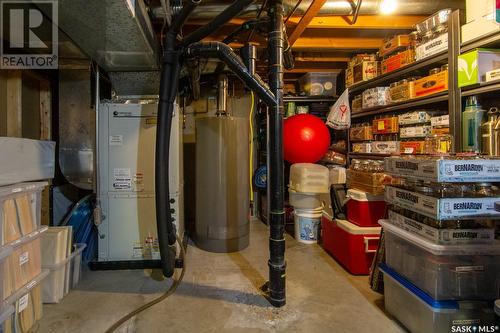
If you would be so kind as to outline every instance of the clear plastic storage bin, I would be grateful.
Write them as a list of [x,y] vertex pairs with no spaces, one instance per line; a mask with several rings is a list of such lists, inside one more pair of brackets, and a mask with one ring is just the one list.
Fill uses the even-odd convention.
[[[487,327],[495,326],[495,316],[493,310],[493,304],[489,302],[459,301],[437,301],[418,288],[393,270],[382,264],[380,268],[384,275],[384,295],[385,309],[406,327],[411,332],[441,333],[458,332],[466,332],[466,327],[471,326]],[[471,327],[469,332],[475,332]]]
[[44,265],[43,268],[50,271],[48,278],[43,282],[43,303],[59,303],[65,295],[78,284],[82,274],[82,266],[81,262],[82,258],[82,253],[87,244],[79,243],[75,245],[75,249],[68,258],[54,265]]
[[14,242],[38,229],[41,223],[41,191],[49,184],[46,182],[34,182],[30,183],[24,183],[8,186],[0,187],[0,221],[1,225],[0,232],[0,246]]
[[305,93],[310,96],[332,96],[336,95],[336,87],[337,73],[332,73],[310,72],[301,77],[299,80],[301,91]]
[[40,228],[25,236],[7,245],[0,247],[0,301],[5,301],[17,293],[24,286],[29,283],[41,273],[41,258],[40,237],[41,233],[47,230],[47,226],[41,226]]
[[305,193],[329,193],[329,169],[326,167],[321,165],[309,163],[296,163],[291,166],[290,171],[290,189],[296,192]]
[[386,262],[388,266],[396,271],[436,300],[493,300],[498,298],[500,283],[500,242],[496,241],[492,244],[441,245],[406,231],[381,219],[380,223],[386,233]]

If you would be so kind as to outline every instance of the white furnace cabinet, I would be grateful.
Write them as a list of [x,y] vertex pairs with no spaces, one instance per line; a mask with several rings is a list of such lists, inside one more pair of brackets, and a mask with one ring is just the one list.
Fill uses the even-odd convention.
[[[155,145],[157,113],[157,104],[109,104],[100,104],[99,113],[99,163],[98,172],[103,220],[99,228],[99,246],[98,257],[99,261],[114,261],[159,259],[155,207],[154,178]],[[169,163],[170,169],[170,188],[171,206],[178,234],[182,236],[184,232],[183,219],[183,192],[181,119],[177,105],[172,126]]]

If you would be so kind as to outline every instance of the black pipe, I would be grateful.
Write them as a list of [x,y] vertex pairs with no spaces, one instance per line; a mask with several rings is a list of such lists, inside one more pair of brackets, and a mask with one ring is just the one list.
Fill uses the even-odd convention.
[[229,46],[220,42],[198,42],[187,47],[186,54],[189,57],[194,57],[198,56],[208,58],[212,57],[217,58],[225,63],[229,68],[232,71],[246,84],[248,88],[256,92],[259,98],[269,105],[275,104],[275,98],[273,94],[262,80],[257,74],[251,75],[244,63],[242,61]]
[[211,21],[205,25],[196,30],[189,35],[185,37],[183,41],[183,45],[189,45],[196,42],[200,41],[214,32],[218,30],[225,24],[241,12],[242,10],[255,1],[256,0],[238,0],[234,2],[218,15]]
[[289,43],[288,37],[287,35],[285,26],[283,24],[283,65],[285,69],[290,70],[294,68],[295,63],[294,58],[291,47]]
[[283,18],[283,0],[274,0],[268,13],[270,17],[270,27],[268,48],[270,57],[269,62],[269,81],[271,90],[276,98],[269,110],[269,141],[267,150],[268,162],[268,191],[270,199],[269,219],[270,233],[269,243],[270,257],[268,262],[269,270],[269,281],[267,285],[267,295],[271,304],[276,307],[280,307],[286,304],[285,279],[286,271],[284,230],[285,226],[284,215],[284,171],[283,148],[283,52],[284,37],[283,33],[284,29]]
[[202,0],[190,0],[184,6],[180,12],[174,19],[166,37],[164,55],[161,72],[156,141],[155,164],[155,195],[157,227],[161,264],[163,275],[170,278],[174,273],[175,259],[175,248],[176,232],[173,223],[170,209],[169,186],[169,156],[170,136],[175,96],[176,96],[181,65],[180,66],[179,52],[176,46],[176,39],[180,30],[194,9]]
[[255,75],[256,71],[256,67],[257,51],[256,45],[251,43],[247,43],[240,51],[243,61],[248,70],[251,75]]

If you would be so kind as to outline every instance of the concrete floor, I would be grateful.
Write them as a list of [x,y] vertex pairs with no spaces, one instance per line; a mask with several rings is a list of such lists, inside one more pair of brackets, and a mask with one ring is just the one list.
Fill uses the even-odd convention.
[[[187,270],[183,281],[176,293],[161,303],[147,310],[120,328],[119,332],[287,332],[388,332],[406,332],[383,312],[383,297],[369,289],[367,277],[355,277],[350,275],[318,245],[306,245],[298,243],[287,234],[287,305],[279,310],[271,307],[259,293],[259,288],[267,280],[268,235],[266,226],[258,221],[252,221],[250,247],[238,253],[226,254],[213,254],[188,246]],[[60,304],[44,306],[44,317],[37,332],[97,332],[103,332],[115,321],[130,311],[150,300],[168,288],[169,282],[156,281],[142,271],[110,271],[104,272],[86,272],[78,288],[66,296]]]

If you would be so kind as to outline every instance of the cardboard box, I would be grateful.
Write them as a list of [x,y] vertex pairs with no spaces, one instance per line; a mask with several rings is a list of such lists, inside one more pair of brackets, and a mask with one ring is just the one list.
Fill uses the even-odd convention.
[[439,127],[437,128],[432,128],[431,134],[434,135],[440,135],[449,134],[450,132],[450,131],[449,127]]
[[410,45],[410,39],[408,35],[397,35],[393,37],[384,41],[381,47],[380,46],[379,55],[382,57],[391,54],[397,51],[407,47]]
[[[500,31],[500,24],[494,20],[489,20],[482,18],[473,21],[469,23],[462,25],[461,29],[461,33],[462,43],[466,43],[492,33]],[[476,1],[477,3],[481,1]]]
[[480,83],[486,81],[486,72],[500,68],[500,50],[484,49],[477,49],[458,56],[458,83],[459,87],[462,87]]
[[410,191],[396,187],[390,186],[385,186],[385,200],[387,203],[394,204],[400,207],[408,209],[429,217],[440,220],[448,220],[485,217],[500,218],[500,212],[494,210],[494,205],[497,198],[493,197],[448,198],[438,198],[429,196],[416,192]]
[[396,102],[408,100],[414,98],[415,98],[415,81],[410,81],[390,88],[390,94],[391,102]]
[[371,143],[371,152],[377,154],[393,154],[398,155],[400,152],[400,142],[398,141],[374,141],[372,142]]
[[372,152],[371,147],[371,143],[367,142],[369,143],[353,143],[352,146],[352,152],[355,153],[370,153]]
[[475,0],[466,0],[466,19],[467,23],[477,20],[483,19],[500,22],[500,18],[496,11],[500,9],[500,2],[496,0],[483,0],[479,1]]
[[354,84],[372,79],[378,76],[379,70],[379,62],[377,61],[363,61],[353,67],[353,74]]
[[372,123],[373,123],[373,134],[394,134],[399,132],[399,125],[398,118],[399,117],[395,116],[393,117],[389,117],[377,119],[374,119]]
[[446,70],[435,74],[427,76],[415,81],[415,93],[416,97],[421,97],[444,91],[448,89],[448,71]]
[[425,141],[402,141],[400,144],[400,150],[401,154],[424,154],[425,152]]
[[373,139],[372,126],[368,125],[364,126],[360,126],[352,127],[350,129],[350,140],[353,141],[368,141]]
[[443,51],[447,50],[448,46],[448,33],[445,33],[423,44],[418,45],[415,50],[415,56],[417,61],[421,60]]
[[412,111],[414,112],[409,112],[402,114],[398,116],[398,120],[400,125],[406,125],[422,123],[426,123],[430,121],[432,119],[430,114],[426,111]]
[[349,66],[346,70],[346,74],[345,83],[346,87],[349,87],[353,85],[354,83],[353,69],[350,67]]
[[436,182],[500,182],[500,159],[476,159],[464,160],[442,159],[436,159],[414,158],[410,159],[401,157],[391,157],[384,160],[384,168],[386,172],[401,177],[415,177]]
[[425,137],[430,134],[431,134],[431,126],[429,125],[420,125],[422,126],[418,126],[404,127],[400,129],[400,137],[403,138],[408,138]]
[[383,74],[388,73],[410,64],[415,61],[415,53],[413,49],[409,49],[404,51],[397,54],[391,56],[381,61],[381,73]]
[[431,117],[431,126],[434,127],[448,127],[449,125],[449,115],[443,115],[441,116]]

